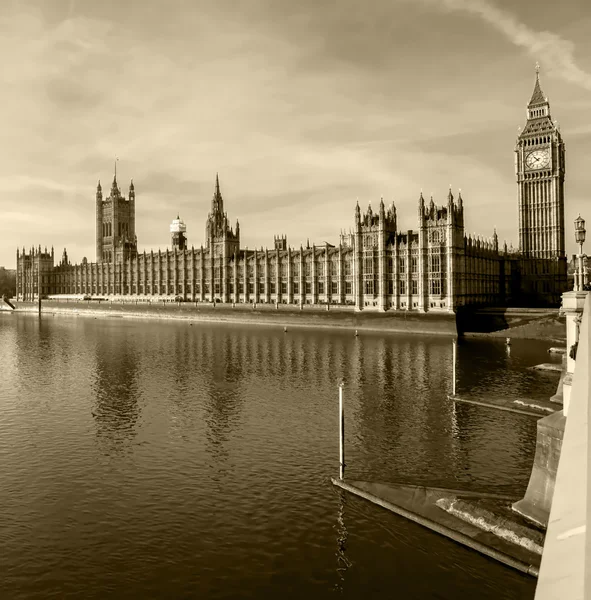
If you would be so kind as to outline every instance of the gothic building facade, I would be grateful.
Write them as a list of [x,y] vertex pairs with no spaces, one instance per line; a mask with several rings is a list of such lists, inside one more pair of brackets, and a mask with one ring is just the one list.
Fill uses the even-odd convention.
[[527,109],[527,122],[516,144],[520,250],[509,251],[505,243],[501,248],[496,232],[487,240],[465,234],[464,205],[460,192],[456,198],[450,189],[442,206],[418,196],[417,230],[399,231],[395,204],[386,207],[382,199],[377,210],[355,208],[351,231],[341,234],[338,245],[327,244],[290,247],[285,236],[275,236],[273,248],[248,249],[240,246],[240,223],[231,228],[217,176],[206,227],[205,245],[188,247],[186,224],[177,216],[170,226],[171,249],[139,253],[135,228],[135,188],[132,180],[127,198],[120,191],[115,173],[109,196],[104,199],[99,181],[96,192],[96,262],[70,263],[66,251],[56,266],[53,251],[34,249],[17,251],[17,299],[26,300],[41,296],[76,295],[93,298],[177,299],[198,302],[350,305],[359,310],[455,311],[460,307],[473,305],[558,304],[566,285],[566,261],[564,243],[564,144],[556,124],[551,121],[548,101],[542,93],[537,73],[534,91]]

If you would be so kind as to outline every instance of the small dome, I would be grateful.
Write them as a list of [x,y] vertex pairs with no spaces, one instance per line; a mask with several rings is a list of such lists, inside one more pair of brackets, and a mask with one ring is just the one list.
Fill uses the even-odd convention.
[[170,231],[171,233],[175,233],[186,232],[186,226],[183,220],[177,215],[177,218],[173,220],[170,226]]

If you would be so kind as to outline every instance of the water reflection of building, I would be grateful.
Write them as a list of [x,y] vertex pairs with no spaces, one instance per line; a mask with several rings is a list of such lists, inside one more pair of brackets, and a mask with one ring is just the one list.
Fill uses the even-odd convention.
[[136,426],[141,413],[138,403],[139,351],[135,344],[119,328],[105,327],[96,338],[94,371],[92,375],[92,387],[95,398],[95,402],[92,413],[97,427],[97,437],[101,445],[105,444],[105,452],[124,449],[137,435]]
[[244,397],[242,384],[248,364],[241,355],[241,334],[227,329],[214,329],[199,331],[200,344],[192,368],[200,370],[204,387],[201,391],[204,401],[203,413],[205,426],[206,449],[214,460],[218,473],[222,473],[229,454],[229,444],[233,432],[239,428]]
[[[462,403],[450,403],[452,410],[450,414],[450,431],[451,455],[457,480],[461,484],[470,484],[480,479],[480,486],[486,485],[501,492],[513,493],[527,483],[535,448],[536,421],[530,417]],[[505,396],[509,389],[514,396],[531,396],[533,372],[527,370],[526,366],[512,370],[509,364],[504,344],[471,340],[457,345],[457,378],[459,394],[464,390],[472,397],[488,398]],[[494,472],[504,472],[504,476],[491,480],[488,473]]]
[[345,572],[353,565],[347,555],[347,543],[348,533],[345,521],[345,499],[343,491],[339,492],[339,504],[338,509],[337,524],[335,525],[337,546],[335,554],[337,561],[336,574],[337,572],[337,581],[333,590],[339,593],[344,593]]
[[[359,441],[358,451],[362,453],[371,475],[383,480],[414,480],[420,478],[431,483],[446,471],[445,464],[449,454],[450,439],[449,432],[445,431],[446,413],[450,408],[446,403],[449,366],[448,361],[448,344],[444,339],[399,338],[395,339],[377,338],[373,340],[363,340],[364,347],[357,358],[359,365],[352,368],[353,372],[364,372],[358,391],[356,437]],[[432,473],[425,472],[428,464]]]
[[484,484],[492,491],[516,493],[525,488],[531,471],[531,462],[535,453],[536,421],[530,417],[459,403],[453,407],[451,443],[453,464],[457,482],[467,484],[474,483],[481,488]]

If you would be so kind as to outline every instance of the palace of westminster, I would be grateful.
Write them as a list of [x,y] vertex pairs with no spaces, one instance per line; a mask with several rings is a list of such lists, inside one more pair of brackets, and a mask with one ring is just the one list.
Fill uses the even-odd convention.
[[65,249],[60,264],[54,264],[54,252],[33,248],[28,252],[17,250],[17,300],[30,300],[46,296],[75,295],[92,298],[181,299],[196,302],[352,305],[357,309],[436,311],[454,312],[464,305],[558,305],[567,285],[564,220],[565,147],[560,132],[551,119],[548,99],[542,94],[537,69],[535,87],[527,109],[527,121],[515,145],[519,224],[519,248],[516,252],[499,245],[496,233],[486,241],[465,234],[463,198],[449,190],[444,206],[418,197],[417,230],[398,231],[396,208],[381,201],[375,213],[370,206],[364,214],[356,205],[352,231],[341,235],[338,246],[327,244],[291,248],[284,236],[275,237],[273,249],[241,249],[239,222],[232,229],[224,205],[217,175],[210,213],[207,218],[205,247],[188,247],[185,223],[177,217],[171,224],[171,249],[138,253],[135,226],[135,189],[132,181],[127,198],[121,194],[115,174],[109,194],[105,198],[99,181],[96,193],[96,262],[70,263]]

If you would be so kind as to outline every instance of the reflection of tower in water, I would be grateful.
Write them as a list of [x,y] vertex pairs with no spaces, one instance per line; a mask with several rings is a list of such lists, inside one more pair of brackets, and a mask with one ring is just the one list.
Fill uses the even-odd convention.
[[[167,397],[166,407],[169,413],[171,433],[187,441],[193,437],[200,428],[201,419],[197,417],[200,406],[195,400],[195,390],[203,389],[205,378],[202,372],[202,366],[199,361],[200,336],[194,335],[194,328],[178,328],[172,344],[171,351],[166,353],[170,360],[169,366],[166,370],[169,378],[165,386]],[[160,377],[165,377],[163,373]]]
[[400,338],[373,337],[356,338],[358,347],[352,356],[351,374],[358,390],[351,389],[350,394],[358,393],[358,400],[351,427],[356,427],[355,437],[347,435],[355,460],[351,465],[354,472],[357,464],[365,464],[363,471],[356,476],[363,478],[372,476],[381,480],[417,482],[437,486],[448,471],[451,434],[446,414],[452,410],[447,399],[446,385],[449,367],[448,344],[443,339]]
[[245,373],[244,356],[240,349],[244,347],[240,338],[245,334],[232,331],[218,330],[205,330],[200,333],[201,343],[196,360],[201,371],[205,370],[203,379],[205,383],[204,416],[206,427],[206,447],[213,459],[212,463],[222,476],[224,472],[223,467],[228,458],[228,444],[232,431],[237,428],[240,409],[242,404],[241,383]]
[[352,341],[342,336],[323,335],[316,332],[292,330],[288,335],[274,331],[262,331],[256,335],[246,333],[242,334],[236,348],[237,358],[236,365],[241,364],[245,375],[249,377],[253,376],[262,380],[271,380],[278,384],[285,383],[293,383],[300,384],[304,381],[318,386],[335,384],[341,377],[350,375],[348,361]]
[[345,523],[344,516],[344,509],[346,500],[343,492],[339,490],[338,495],[339,500],[337,522],[334,526],[336,533],[336,539],[337,545],[335,554],[337,561],[337,566],[336,571],[338,579],[333,589],[338,592],[343,593],[344,589],[343,585],[345,578],[345,573],[352,565],[346,554],[347,548],[347,540],[348,534]]
[[[536,421],[529,417],[463,403],[450,402],[449,424],[450,430],[451,462],[458,482],[464,487],[473,484],[483,489],[482,485],[491,485],[491,491],[516,495],[524,484],[524,473],[529,478],[535,445],[535,433]],[[457,395],[492,397],[498,395],[494,384],[507,390],[507,394],[519,395],[520,385],[526,386],[530,374],[523,375],[524,385],[520,379],[511,379],[510,366],[513,359],[507,351],[508,346],[470,341],[457,344]],[[497,475],[492,482],[481,483],[493,471],[502,471],[503,475]]]
[[96,402],[92,413],[97,426],[97,437],[107,454],[112,450],[121,451],[136,435],[136,424],[140,415],[138,404],[138,357],[133,342],[123,337],[120,331],[105,330],[103,335],[97,338],[95,370],[92,385]]

